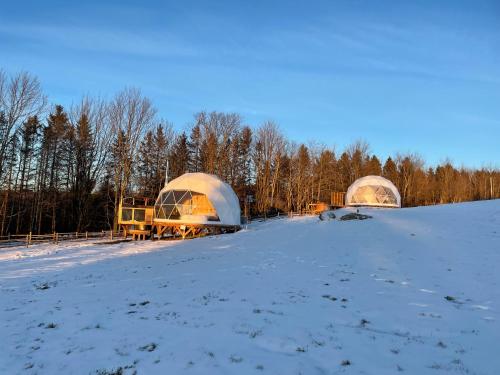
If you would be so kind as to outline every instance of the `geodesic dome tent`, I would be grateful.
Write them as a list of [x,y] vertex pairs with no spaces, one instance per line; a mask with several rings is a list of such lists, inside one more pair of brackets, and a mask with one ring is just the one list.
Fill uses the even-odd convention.
[[401,207],[401,200],[400,195],[395,185],[390,181],[380,176],[375,176],[371,175],[357,179],[348,189],[345,199],[346,206],[366,206],[389,207]]
[[187,173],[169,182],[160,192],[155,204],[155,222],[162,223],[203,224],[207,225],[238,226],[241,224],[240,219],[240,210],[239,201],[231,186],[224,182],[215,175],[200,173]]

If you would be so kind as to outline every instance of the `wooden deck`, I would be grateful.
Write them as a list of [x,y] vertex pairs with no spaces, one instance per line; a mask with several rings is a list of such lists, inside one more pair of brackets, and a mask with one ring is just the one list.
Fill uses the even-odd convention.
[[183,238],[192,238],[201,237],[207,235],[226,233],[232,233],[239,230],[241,226],[233,225],[209,224],[203,223],[199,224],[195,223],[179,222],[171,222],[155,222],[154,225],[158,238],[162,238],[167,233],[174,237],[179,236]]
[[[143,202],[131,199],[125,200],[125,199],[120,202],[118,222],[123,232],[125,240],[130,234],[133,240],[144,240],[148,238],[153,239],[157,238],[160,239],[167,235],[170,237],[179,237],[183,239],[199,237],[212,234],[231,233],[240,229],[240,226],[234,225],[226,225],[215,222],[196,223],[179,220],[175,220],[155,219],[155,213],[154,206],[147,206],[148,201]],[[205,196],[198,196],[196,195],[189,199],[196,200],[197,209],[205,215],[209,214],[214,215],[217,213]]]

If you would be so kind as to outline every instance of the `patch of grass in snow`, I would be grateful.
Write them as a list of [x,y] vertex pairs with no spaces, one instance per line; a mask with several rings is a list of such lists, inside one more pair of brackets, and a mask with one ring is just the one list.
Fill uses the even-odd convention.
[[321,347],[325,345],[325,342],[324,341],[320,341],[313,339],[312,341],[313,345],[315,345],[317,347]]
[[57,324],[56,324],[52,322],[50,323],[45,325],[45,328],[48,329],[53,329],[57,327]]
[[462,304],[462,302],[458,301],[455,297],[451,296],[447,295],[449,296],[445,296],[444,299],[450,302],[458,304]]
[[241,363],[243,360],[243,358],[235,355],[231,355],[229,358],[230,362],[233,363]]
[[41,282],[43,283],[35,284],[34,285],[35,289],[40,290],[46,290],[52,288],[50,287],[54,287],[58,284],[55,282],[50,282],[52,283],[46,282]]
[[43,283],[36,285],[35,283],[35,288],[39,290],[45,290],[50,288],[47,282]]
[[355,213],[350,213],[340,217],[341,222],[342,221],[355,220],[363,220],[372,218],[372,216],[363,214]]
[[260,330],[255,330],[257,331],[253,331],[249,333],[249,337],[252,338],[254,338],[261,335],[262,333],[262,331]]
[[445,344],[441,341],[440,341],[435,345],[441,348],[445,348],[447,347],[446,344]]
[[96,371],[96,375],[122,375],[124,374],[123,369],[122,367],[117,367],[119,368],[109,370],[103,369],[98,370]]
[[157,344],[155,343],[151,343],[144,346],[138,348],[138,350],[143,351],[151,352],[155,350],[157,348]]
[[327,295],[322,295],[322,298],[328,299],[332,301],[336,301],[337,299],[336,297],[326,294]]
[[341,366],[350,366],[352,363],[351,364],[350,360],[344,360],[341,362]]
[[361,319],[360,323],[360,327],[364,327],[371,322],[365,319]]

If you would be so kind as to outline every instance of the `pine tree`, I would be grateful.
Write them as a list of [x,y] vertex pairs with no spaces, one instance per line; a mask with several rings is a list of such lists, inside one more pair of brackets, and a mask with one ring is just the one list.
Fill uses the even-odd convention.
[[383,167],[382,174],[382,176],[386,178],[392,182],[397,186],[399,184],[398,179],[398,174],[397,167],[395,163],[391,157],[388,157]]
[[150,193],[150,197],[155,197],[163,187],[166,175],[167,163],[170,156],[171,144],[174,138],[174,133],[171,124],[159,124],[156,129],[154,140],[154,161],[152,190]]
[[33,160],[36,155],[36,148],[40,134],[41,125],[37,116],[33,116],[23,123],[19,131],[20,144],[18,170],[19,181],[18,182],[18,190],[16,216],[16,226],[15,233],[20,233],[22,228],[28,228],[31,232],[33,207],[33,195],[29,193],[34,189],[32,178],[33,178]]
[[382,173],[382,167],[380,162],[378,158],[374,155],[370,156],[372,157],[367,157],[363,170],[363,176],[372,175],[380,176]]
[[202,154],[201,156],[202,148],[202,135],[200,126],[201,125],[197,124],[192,127],[189,139],[188,146],[190,155],[189,172],[200,172],[202,169]]
[[148,197],[153,194],[156,189],[155,172],[156,167],[155,162],[157,150],[155,142],[155,138],[152,131],[148,131],[140,144],[138,151],[138,157],[137,166],[135,170],[138,188],[138,192],[141,196]]
[[76,128],[72,131],[73,137],[74,163],[74,175],[72,191],[75,210],[75,217],[74,221],[77,231],[82,231],[88,227],[89,223],[88,219],[89,213],[90,196],[96,185],[96,177],[93,173],[94,151],[94,137],[88,117],[85,113],[82,113],[76,124]]
[[346,191],[349,186],[354,182],[350,159],[348,153],[344,151],[338,161],[339,179],[341,183],[339,191]]
[[[65,150],[65,143],[69,126],[69,122],[68,117],[62,106],[56,105],[53,112],[49,114],[47,121],[47,126],[43,129],[42,148],[42,159],[45,159],[45,163],[41,164],[38,173],[44,175],[42,180],[44,185],[40,187],[45,193],[40,201],[39,212],[38,229],[42,230],[42,217],[47,216],[50,220],[50,232],[55,232],[56,230],[58,208],[62,206],[65,202],[61,193],[64,191],[65,173],[66,172],[64,162],[68,160],[68,156],[63,154]],[[64,223],[62,215],[59,222]],[[44,213],[44,208],[48,209]]]
[[187,172],[189,167],[189,156],[188,139],[185,133],[183,131],[177,138],[175,143],[172,148],[172,151],[170,159],[171,161],[171,176],[168,178],[175,178]]

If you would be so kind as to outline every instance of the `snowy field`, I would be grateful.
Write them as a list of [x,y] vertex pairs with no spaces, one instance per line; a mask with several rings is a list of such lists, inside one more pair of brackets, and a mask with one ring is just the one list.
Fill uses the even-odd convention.
[[397,210],[361,209],[374,218],[362,221],[320,221],[315,217],[273,220],[263,223],[254,223],[239,233],[186,241],[131,242],[112,245],[85,243],[34,246],[28,249],[0,249],[0,374],[354,374],[500,374],[500,200],[464,204]]

